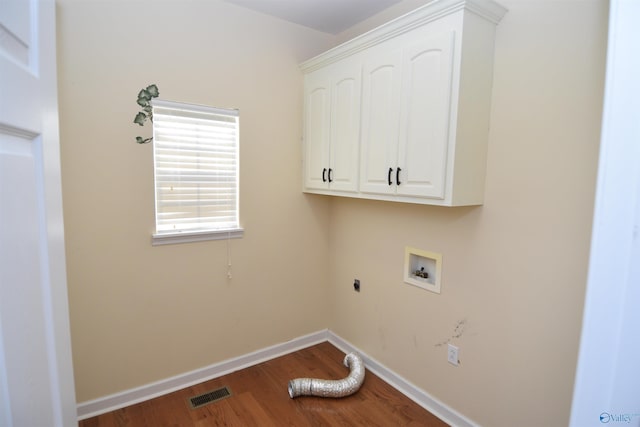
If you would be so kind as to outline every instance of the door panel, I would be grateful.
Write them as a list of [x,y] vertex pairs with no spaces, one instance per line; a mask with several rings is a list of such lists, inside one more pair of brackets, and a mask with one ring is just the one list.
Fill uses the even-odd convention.
[[30,18],[31,6],[29,1],[8,0],[0,2],[0,50],[7,57],[19,64],[29,67],[32,58],[30,46],[31,42],[31,22]]
[[333,190],[356,192],[358,187],[358,160],[360,125],[360,110],[361,90],[360,67],[359,62],[352,64],[345,63],[340,66],[333,85],[333,101],[332,108],[331,131],[330,167],[332,171],[332,181],[329,187]]
[[402,182],[397,190],[397,194],[444,199],[449,129],[452,66],[454,33],[450,32],[428,38],[407,48],[404,55],[403,74],[403,89],[400,132],[398,154],[398,165],[402,170]]
[[371,56],[370,60],[365,64],[363,79],[363,100],[362,137],[360,175],[360,191],[367,193],[389,194],[395,192],[395,185],[388,185],[388,174],[389,168],[396,169],[397,159],[397,146],[399,122],[399,109],[401,86],[401,69],[402,55],[400,50],[390,49]]
[[327,177],[329,165],[330,121],[331,92],[329,75],[321,70],[313,75],[308,75],[305,82],[305,147],[305,187],[309,189],[327,189],[329,185]]
[[39,243],[44,233],[39,216],[38,196],[43,193],[39,183],[38,142],[6,134],[0,134],[0,199],[2,203],[0,210],[0,260],[10,268],[3,267],[0,272],[0,324],[4,326],[2,333],[4,361],[0,375],[6,382],[2,385],[12,392],[4,410],[10,412],[13,426],[39,425],[49,425],[53,419],[53,403],[50,397],[51,384],[48,369],[48,362],[45,309],[43,305],[44,281],[42,269],[43,261]]

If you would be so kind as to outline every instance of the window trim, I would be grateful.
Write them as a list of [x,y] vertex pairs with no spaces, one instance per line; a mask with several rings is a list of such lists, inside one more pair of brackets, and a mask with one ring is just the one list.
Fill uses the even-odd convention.
[[156,246],[204,241],[217,240],[224,240],[240,238],[244,236],[244,228],[237,228],[235,229],[192,232],[187,232],[165,233],[161,234],[153,233],[152,238],[152,245]]

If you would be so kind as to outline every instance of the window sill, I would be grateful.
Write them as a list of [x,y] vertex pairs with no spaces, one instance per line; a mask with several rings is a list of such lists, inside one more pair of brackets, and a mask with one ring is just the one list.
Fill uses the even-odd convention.
[[152,245],[154,246],[185,243],[215,240],[225,240],[235,238],[242,238],[244,233],[243,228],[236,229],[215,231],[191,232],[165,233],[152,235]]

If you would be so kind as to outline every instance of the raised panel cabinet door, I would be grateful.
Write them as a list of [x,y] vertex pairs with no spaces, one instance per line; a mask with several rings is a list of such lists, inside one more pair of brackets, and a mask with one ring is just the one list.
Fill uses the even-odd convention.
[[331,181],[329,185],[332,190],[356,192],[358,188],[358,177],[360,124],[361,88],[361,65],[359,61],[339,63],[336,67],[332,87],[331,124],[330,161],[330,177]]
[[401,169],[397,194],[401,195],[444,199],[445,195],[451,102],[454,38],[456,34],[452,31],[428,37],[407,47],[404,52],[403,65],[403,89],[401,111],[398,156],[398,165]]
[[364,193],[385,194],[395,194],[395,176],[397,164],[397,152],[399,121],[399,112],[401,89],[401,77],[402,53],[400,48],[389,48],[372,52],[366,61],[363,69],[362,120],[362,132],[360,162],[360,191]]
[[331,81],[327,70],[321,69],[307,75],[305,81],[304,156],[304,186],[308,189],[327,189],[329,185],[328,177],[329,161],[330,127],[331,87]]

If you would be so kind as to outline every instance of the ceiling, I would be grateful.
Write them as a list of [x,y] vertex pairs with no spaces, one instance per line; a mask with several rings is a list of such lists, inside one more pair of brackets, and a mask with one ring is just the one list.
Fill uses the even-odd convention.
[[225,1],[279,18],[329,34],[338,34],[347,29],[373,15],[403,0],[225,0]]

